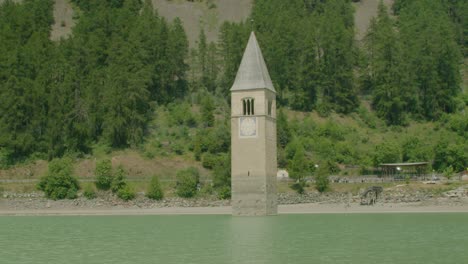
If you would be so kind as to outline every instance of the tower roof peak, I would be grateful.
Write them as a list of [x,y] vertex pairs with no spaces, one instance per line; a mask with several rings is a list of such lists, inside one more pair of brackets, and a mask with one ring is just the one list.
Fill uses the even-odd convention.
[[275,92],[270,76],[261,51],[254,32],[252,31],[246,48],[238,71],[233,85],[230,91],[246,90],[262,88],[268,89]]

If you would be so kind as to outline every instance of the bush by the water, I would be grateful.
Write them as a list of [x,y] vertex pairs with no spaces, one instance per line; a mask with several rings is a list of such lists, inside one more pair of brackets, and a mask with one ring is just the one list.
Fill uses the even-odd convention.
[[328,176],[329,176],[330,170],[329,163],[327,162],[318,167],[316,178],[315,181],[315,186],[317,190],[317,191],[321,192],[321,193],[326,191],[329,190],[330,186],[329,188],[330,182]]
[[112,184],[113,177],[112,172],[112,164],[110,160],[106,159],[107,160],[103,160],[96,163],[95,174],[96,180],[95,184],[98,189],[103,190],[109,190]]
[[220,199],[227,200],[225,199],[230,199],[231,197],[231,188],[227,186],[223,186],[225,187],[220,188],[218,192],[218,198]]
[[94,189],[91,184],[90,186],[89,184],[85,186],[83,192],[83,196],[90,200],[93,199],[97,197],[96,193]]
[[117,193],[121,190],[125,188],[127,185],[125,173],[126,175],[126,173],[123,167],[120,165],[117,169],[117,170],[113,178],[111,186],[111,189],[113,193]]
[[71,159],[64,158],[62,159],[55,159],[50,162],[48,166],[48,171],[46,175],[42,178],[38,184],[38,188],[44,192],[47,198],[56,200],[61,199],[73,199],[77,197],[77,192],[79,189],[79,185],[78,181],[72,174],[72,170],[73,168]]
[[118,190],[117,195],[119,198],[125,201],[127,201],[131,200],[135,198],[136,194],[134,190],[130,185],[126,184],[123,188]]
[[147,197],[154,200],[159,200],[163,199],[164,195],[161,185],[157,176],[153,176],[153,178],[152,178],[146,194]]
[[189,198],[195,196],[197,192],[197,188],[199,183],[199,179],[200,177],[198,169],[192,167],[187,169],[178,171],[177,174],[176,192],[178,196],[185,198]]
[[297,192],[299,194],[304,194],[305,192],[306,183],[304,179],[300,179],[302,180],[296,180],[296,182],[291,185],[291,188]]

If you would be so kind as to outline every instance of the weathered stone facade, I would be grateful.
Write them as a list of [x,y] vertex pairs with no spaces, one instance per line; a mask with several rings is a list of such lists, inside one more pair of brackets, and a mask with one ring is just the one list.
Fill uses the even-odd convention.
[[277,171],[276,130],[276,94],[254,33],[251,35],[234,84],[231,90],[231,99],[232,111],[231,115],[232,187],[232,205],[233,215],[277,215],[276,175]]

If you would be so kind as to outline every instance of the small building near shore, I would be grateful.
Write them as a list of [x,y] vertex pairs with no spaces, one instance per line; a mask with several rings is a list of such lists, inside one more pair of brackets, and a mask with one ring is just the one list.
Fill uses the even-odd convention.
[[277,179],[280,180],[285,180],[289,179],[289,174],[287,170],[281,169],[282,170],[278,170],[277,175]]

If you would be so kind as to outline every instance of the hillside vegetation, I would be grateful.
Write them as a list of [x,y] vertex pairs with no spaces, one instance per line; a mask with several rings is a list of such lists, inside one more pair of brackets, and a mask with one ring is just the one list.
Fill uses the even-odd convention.
[[356,44],[354,10],[351,1],[293,0],[257,0],[253,2],[251,17],[240,23],[226,22],[221,25],[218,42],[211,42],[203,29],[198,34],[197,44],[191,49],[181,20],[168,21],[155,12],[151,1],[125,0],[99,1],[73,0],[79,15],[70,37],[57,42],[50,40],[54,0],[40,1],[29,0],[19,4],[6,0],[0,7],[0,161],[5,177],[17,167],[39,160],[50,160],[66,156],[81,159],[87,175],[92,174],[94,161],[118,155],[124,155],[115,165],[125,163],[127,153],[138,156],[139,163],[126,164],[131,177],[150,177],[154,174],[176,175],[175,171],[156,166],[150,171],[144,169],[151,162],[175,163],[177,168],[187,168],[188,164],[206,168],[201,176],[212,181],[215,187],[222,188],[230,184],[230,132],[229,89],[234,79],[250,30],[255,30],[278,94],[278,165],[300,175],[314,175],[315,164],[327,164],[330,173],[351,175],[372,172],[372,168],[382,162],[415,161],[432,161],[433,168],[441,172],[449,168],[460,171],[468,166],[468,119],[466,115],[468,96],[463,92],[462,73],[466,68],[462,61],[466,54],[467,2],[438,0],[396,1],[393,10],[389,10],[382,4],[361,45]]

